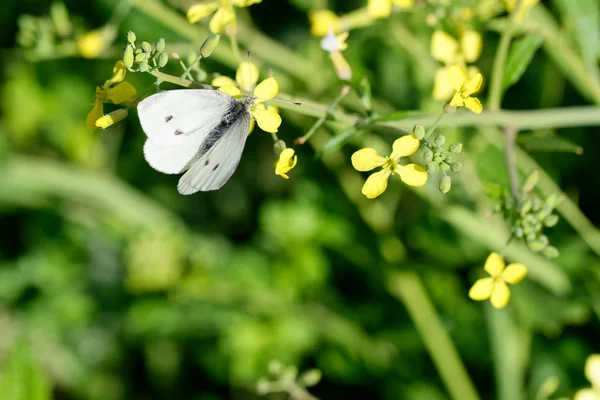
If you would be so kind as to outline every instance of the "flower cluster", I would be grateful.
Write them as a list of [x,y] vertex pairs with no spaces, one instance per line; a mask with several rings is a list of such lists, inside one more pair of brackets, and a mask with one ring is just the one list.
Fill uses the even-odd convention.
[[246,7],[260,2],[263,0],[216,0],[192,5],[187,12],[187,18],[190,23],[195,23],[204,18],[211,16],[209,28],[212,33],[223,33],[226,29],[228,34],[235,34],[237,27],[237,21],[234,6],[241,7]]
[[148,41],[143,41],[140,46],[136,46],[136,34],[130,31],[127,36],[128,43],[124,51],[123,62],[129,71],[134,71],[147,72],[154,68],[162,68],[167,64],[169,57],[165,51],[166,43],[164,38],[157,39],[153,47]]
[[514,263],[507,266],[501,256],[497,253],[493,252],[488,257],[484,266],[484,270],[490,275],[490,277],[478,279],[469,291],[469,297],[474,300],[483,301],[490,299],[491,304],[496,308],[503,308],[509,303],[511,294],[507,283],[516,284],[520,282],[527,274],[527,268],[522,264]]
[[401,165],[399,162],[401,158],[409,156],[415,153],[419,147],[420,143],[419,139],[413,134],[398,138],[393,144],[393,151],[389,156],[385,157],[380,156],[373,148],[364,148],[356,152],[352,156],[352,164],[355,169],[362,172],[370,171],[378,167],[382,167],[381,171],[371,174],[362,187],[362,192],[367,198],[372,199],[376,198],[386,190],[388,178],[392,175],[397,174],[403,182],[410,186],[420,187],[426,183],[429,174],[420,166],[415,164]]
[[446,137],[443,135],[439,135],[431,141],[426,139],[421,142],[426,146],[426,150],[423,153],[423,158],[427,163],[427,173],[432,174],[438,169],[441,171],[443,176],[439,184],[439,190],[445,194],[450,191],[452,182],[448,172],[459,172],[462,168],[462,164],[455,161],[455,157],[462,152],[462,143],[454,143],[448,146],[446,143]]
[[104,113],[104,103],[111,103],[117,105],[129,105],[133,101],[137,94],[135,87],[129,83],[124,81],[127,71],[123,61],[118,61],[113,68],[113,75],[101,87],[96,87],[95,100],[92,110],[88,114],[86,120],[87,126],[92,130],[99,128],[105,128],[127,117],[127,109],[119,109],[105,116]]

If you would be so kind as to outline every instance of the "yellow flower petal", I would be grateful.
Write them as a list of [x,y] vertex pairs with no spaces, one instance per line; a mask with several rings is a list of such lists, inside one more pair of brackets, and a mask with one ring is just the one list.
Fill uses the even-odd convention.
[[473,112],[477,114],[481,113],[483,109],[483,107],[481,103],[478,98],[473,97],[469,97],[464,100],[464,102],[466,107]]
[[247,7],[254,4],[260,3],[263,0],[232,0],[232,2],[235,6],[240,7]]
[[277,133],[278,129],[282,122],[281,118],[277,111],[271,108],[268,108],[263,110],[255,109],[251,109],[251,114],[260,128],[264,131],[271,133]]
[[387,187],[387,181],[391,173],[388,169],[384,169],[376,173],[371,174],[367,179],[365,183],[362,188],[362,192],[367,198],[372,199],[377,197],[385,191]]
[[200,4],[196,4],[190,7],[187,12],[187,18],[190,23],[196,23],[201,19],[206,17],[210,15],[216,11],[218,7],[218,3],[216,1],[214,2]]
[[594,388],[600,389],[600,354],[593,354],[588,357],[586,361],[585,368],[585,375]]
[[402,181],[406,184],[410,186],[418,187],[423,186],[426,182],[428,178],[428,174],[421,166],[414,164],[409,164],[404,166],[398,165],[395,171],[400,177]]
[[464,98],[462,97],[460,93],[456,92],[458,93],[455,93],[450,102],[450,105],[456,107],[460,107],[464,106],[465,102]]
[[462,51],[464,55],[466,63],[470,63],[475,62],[479,57],[481,53],[483,43],[481,35],[479,32],[472,30],[468,30],[463,33],[460,42]]
[[224,76],[218,76],[212,80],[211,85],[215,87],[230,86],[236,86],[236,82],[232,79],[230,77]]
[[590,388],[586,389],[582,389],[576,392],[576,393],[573,400],[600,400],[600,393],[593,389],[588,389]]
[[94,105],[92,109],[88,114],[86,118],[86,123],[89,129],[93,131],[97,128],[96,125],[96,121],[104,115],[103,110],[103,104],[102,100],[96,98]]
[[409,156],[415,153],[420,146],[420,142],[418,138],[413,134],[409,135],[405,135],[394,141],[392,154],[390,156],[391,159],[397,160],[402,157]]
[[113,69],[113,74],[111,78],[105,82],[104,86],[105,88],[109,86],[110,85],[121,82],[125,79],[126,74],[127,70],[123,62],[124,61],[118,60],[120,61],[117,61]]
[[297,162],[297,157],[295,154],[294,150],[290,148],[285,148],[281,153],[276,164],[275,169],[275,174],[281,176],[285,179],[289,179],[287,172],[294,168]]
[[471,288],[468,295],[471,299],[479,301],[487,300],[491,295],[494,287],[494,283],[492,278],[484,278],[476,281],[475,283]]
[[209,23],[209,28],[212,33],[220,33],[229,25],[235,23],[236,19],[235,14],[231,5],[225,7],[219,7]]
[[368,15],[373,19],[384,18],[388,17],[391,13],[392,9],[392,5],[390,0],[369,0],[367,7]]
[[449,73],[450,83],[452,87],[453,87],[455,91],[460,92],[463,88],[464,83],[465,85],[466,80],[466,76],[464,71],[461,67],[457,65],[450,66]]
[[486,261],[484,266],[484,270],[489,273],[493,277],[498,277],[502,272],[505,268],[505,262],[498,253],[492,252],[488,257]]
[[438,68],[435,74],[434,79],[434,86],[432,96],[435,100],[447,100],[454,93],[454,89],[452,87],[450,83],[449,74],[449,67]]
[[112,26],[108,25],[100,29],[90,31],[78,38],[76,44],[78,52],[81,56],[88,59],[92,59],[96,58],[112,44],[115,39],[117,34],[116,29]]
[[494,285],[490,299],[491,305],[498,309],[503,308],[509,303],[510,299],[510,290],[506,284],[502,281],[497,281]]
[[241,89],[245,91],[249,91],[255,86],[258,81],[259,77],[259,71],[256,65],[252,63],[246,61],[241,63],[238,68],[236,72],[236,81]]
[[500,275],[503,280],[508,283],[513,284],[517,284],[526,276],[527,272],[527,268],[523,264],[517,263],[510,263],[506,268]]
[[[479,73],[473,77],[468,80],[464,86],[464,94],[466,95],[470,95],[475,93],[478,92],[482,84],[482,79],[483,81],[482,75]],[[463,73],[464,75],[464,70]]]
[[231,96],[235,98],[239,98],[243,96],[240,90],[237,86],[233,85],[226,85],[219,87],[219,89],[218,90]]
[[122,82],[114,87],[107,90],[106,100],[111,102],[115,104],[123,104],[131,102],[135,98],[137,94],[135,87],[128,82]]
[[95,121],[95,126],[104,129],[126,118],[128,114],[127,110],[123,109],[118,109],[108,114],[103,116]]
[[340,18],[336,14],[329,10],[318,10],[316,11],[312,11],[308,13],[308,16],[311,27],[311,35],[319,37],[324,36],[329,32],[330,26],[333,30],[335,34],[340,31]]
[[431,54],[434,59],[449,64],[455,63],[459,47],[458,42],[449,34],[442,30],[436,30],[433,34],[431,39],[430,48]]
[[414,4],[414,0],[392,0],[392,3],[397,6],[401,8],[409,8],[413,6]]
[[273,76],[262,81],[254,90],[253,95],[257,98],[256,102],[260,102],[274,98],[279,92],[279,84]]
[[374,149],[370,148],[364,148],[357,151],[352,155],[351,160],[353,166],[356,170],[364,172],[369,171],[377,167],[383,166],[386,160],[377,153]]

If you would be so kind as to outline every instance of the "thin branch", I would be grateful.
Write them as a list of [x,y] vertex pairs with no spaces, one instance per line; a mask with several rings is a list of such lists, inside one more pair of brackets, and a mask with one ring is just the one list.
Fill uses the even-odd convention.
[[508,172],[510,183],[511,193],[518,204],[519,198],[519,189],[520,185],[519,180],[517,169],[516,156],[515,152],[516,142],[516,138],[519,130],[515,127],[507,127],[505,130],[505,135],[506,143],[505,150],[506,164]]

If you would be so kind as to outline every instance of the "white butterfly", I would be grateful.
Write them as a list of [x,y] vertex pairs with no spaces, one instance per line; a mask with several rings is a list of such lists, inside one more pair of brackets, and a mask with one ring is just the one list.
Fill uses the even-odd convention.
[[138,112],[141,125],[147,137],[144,147],[144,156],[152,168],[167,174],[176,174],[187,171],[180,179],[178,185],[179,194],[187,195],[200,191],[218,190],[230,179],[240,160],[248,134],[251,117],[250,110],[254,100],[252,96],[238,99],[216,90],[190,89],[164,91],[150,96],[139,103]]

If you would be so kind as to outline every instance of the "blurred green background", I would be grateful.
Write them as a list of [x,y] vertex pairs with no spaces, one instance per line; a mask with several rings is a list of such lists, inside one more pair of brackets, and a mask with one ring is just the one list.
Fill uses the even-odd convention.
[[[451,398],[430,355],[436,352],[444,363],[450,342],[455,346],[481,399],[534,399],[549,376],[559,379],[558,396],[569,396],[588,384],[582,371],[587,355],[600,351],[600,260],[591,248],[598,245],[600,178],[596,151],[600,145],[598,127],[524,132],[530,147],[517,158],[522,175],[537,167],[545,171],[539,187],[543,195],[557,191],[550,178],[569,196],[559,224],[547,233],[561,256],[549,261],[514,243],[506,259],[527,264],[531,276],[515,287],[509,309],[498,311],[466,297],[489,252],[501,250],[509,230],[492,214],[493,204],[485,195],[483,183],[508,184],[501,141],[493,130],[444,126],[438,129],[450,140],[464,142],[463,171],[454,179],[451,193],[442,197],[433,176],[426,187],[413,192],[394,178],[384,196],[369,202],[360,195],[361,176],[351,168],[350,154],[367,143],[386,150],[395,136],[370,133],[359,135],[341,150],[316,159],[314,155],[337,127],[320,128],[311,145],[296,147],[300,162],[286,181],[273,174],[274,153],[269,135],[257,130],[250,136],[241,163],[231,180],[220,191],[181,197],[175,189],[178,177],[159,173],[148,166],[141,151],[145,138],[133,110],[127,120],[104,131],[89,132],[84,119],[92,106],[95,87],[107,80],[131,29],[141,41],[166,37],[168,51],[191,52],[207,35],[184,20],[185,1],[155,2],[176,14],[169,25],[135,5],[121,20],[117,41],[97,60],[86,60],[73,53],[73,42],[62,48],[48,42],[40,52],[24,51],[15,41],[24,14],[48,19],[51,2],[42,0],[5,0],[0,10],[0,372],[0,400],[76,399],[89,400],[156,399],[253,399],[257,380],[267,375],[267,364],[274,359],[303,370],[319,368],[324,379],[309,391],[320,399],[385,399],[438,400]],[[346,54],[356,77],[368,76],[381,114],[394,110],[422,110],[436,116],[442,103],[430,100],[435,64],[427,50],[432,28],[424,23],[424,13],[406,13],[351,33]],[[265,0],[239,13],[241,24],[286,46],[302,64],[287,59],[275,64],[255,53],[265,75],[271,67],[286,93],[328,104],[342,88],[318,39],[310,36],[306,11],[326,6],[341,14],[364,6],[364,1]],[[507,91],[503,108],[527,110],[592,104],[544,47],[537,52],[521,81]],[[105,25],[118,2],[69,0],[64,2],[79,33]],[[316,119],[284,109],[280,137],[291,145]],[[478,65],[487,78],[499,36],[481,24],[485,47]],[[207,71],[232,75],[236,63],[226,51],[202,64]],[[572,33],[573,21],[561,1],[542,3],[565,32]],[[559,153],[538,145],[542,135],[563,138],[566,144]],[[153,83],[150,76],[129,73],[128,78],[141,92]],[[274,49],[261,35],[241,47]],[[356,99],[348,99],[343,109],[358,112]],[[583,2],[597,12],[597,0]],[[400,27],[413,36],[395,35]]]

